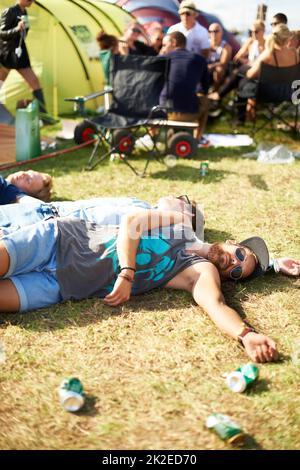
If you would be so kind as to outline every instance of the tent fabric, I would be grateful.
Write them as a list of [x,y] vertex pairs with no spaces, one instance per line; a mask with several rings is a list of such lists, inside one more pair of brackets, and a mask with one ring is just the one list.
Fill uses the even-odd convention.
[[[72,105],[63,99],[74,96],[88,95],[103,88],[105,81],[103,70],[99,58],[99,48],[95,38],[99,31],[103,29],[109,34],[121,35],[132,22],[133,18],[130,14],[116,5],[97,0],[37,0],[28,10],[30,29],[26,42],[30,57],[32,67],[39,78],[44,90],[48,112],[54,115],[61,114],[69,114],[73,112]],[[0,91],[0,102],[14,115],[17,100],[31,98],[31,94],[27,85],[16,71],[12,71]],[[13,0],[0,0],[0,11],[13,5]],[[102,104],[102,99],[89,101],[89,107],[94,110]]]

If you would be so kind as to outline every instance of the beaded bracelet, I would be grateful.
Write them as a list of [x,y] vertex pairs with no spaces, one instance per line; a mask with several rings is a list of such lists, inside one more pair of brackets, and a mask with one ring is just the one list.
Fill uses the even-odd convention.
[[130,278],[131,277],[125,274],[120,274],[117,276],[125,279],[132,284],[134,281]]

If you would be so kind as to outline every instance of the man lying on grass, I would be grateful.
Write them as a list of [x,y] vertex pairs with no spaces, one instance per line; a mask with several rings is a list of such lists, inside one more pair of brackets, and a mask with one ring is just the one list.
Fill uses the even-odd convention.
[[221,289],[220,277],[236,280],[259,275],[267,269],[269,262],[268,250],[262,239],[255,237],[239,244],[232,242],[211,245],[197,242],[192,228],[190,214],[154,210],[144,210],[123,217],[120,227],[101,226],[80,220],[65,218],[50,219],[21,229],[1,239],[0,244],[0,299],[0,312],[22,312],[49,306],[67,300],[101,297],[107,305],[117,306],[127,301],[131,295],[138,295],[158,287],[181,289],[190,292],[198,305],[203,308],[222,331],[243,344],[248,355],[254,361],[261,362],[277,360],[278,355],[275,343],[269,338],[246,327],[235,310],[226,305]]
[[[135,212],[139,209],[155,209],[163,211],[178,211],[184,213],[191,213],[193,230],[200,241],[204,241],[204,216],[202,211],[194,201],[190,201],[187,195],[177,197],[171,196],[166,196],[159,198],[155,206],[151,206],[148,202],[132,197],[101,197],[84,200],[70,201],[55,201],[50,203],[30,204],[10,204],[0,206],[0,237],[13,232],[25,226],[34,224],[40,221],[60,217],[68,217],[75,218],[102,225],[120,225],[123,216]],[[300,275],[300,262],[291,258],[280,258],[271,260],[270,267],[273,267],[275,272],[293,276]]]

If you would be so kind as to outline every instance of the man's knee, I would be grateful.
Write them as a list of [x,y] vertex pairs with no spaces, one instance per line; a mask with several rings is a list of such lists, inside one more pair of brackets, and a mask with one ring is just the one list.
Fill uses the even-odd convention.
[[3,242],[0,239],[0,276],[3,276],[8,272],[10,263],[10,258],[7,250]]

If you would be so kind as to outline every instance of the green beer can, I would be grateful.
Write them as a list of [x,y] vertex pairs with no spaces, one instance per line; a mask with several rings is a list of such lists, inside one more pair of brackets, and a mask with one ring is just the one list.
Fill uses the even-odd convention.
[[259,374],[259,370],[256,365],[251,363],[246,363],[248,364],[243,365],[236,370],[227,375],[226,379],[226,383],[231,390],[236,393],[241,393],[245,391],[247,387],[251,384],[258,378]]
[[83,386],[80,380],[76,378],[69,378],[63,380],[58,390],[61,404],[65,410],[71,412],[75,412],[79,410],[84,404],[85,399],[84,398],[84,391]]
[[209,162],[207,161],[202,161],[200,165],[200,168],[199,173],[200,177],[205,177],[208,173],[209,166]]
[[229,416],[218,413],[212,413],[206,420],[206,427],[209,429],[213,429],[220,438],[230,444],[235,445],[244,445],[246,435],[243,431]]

